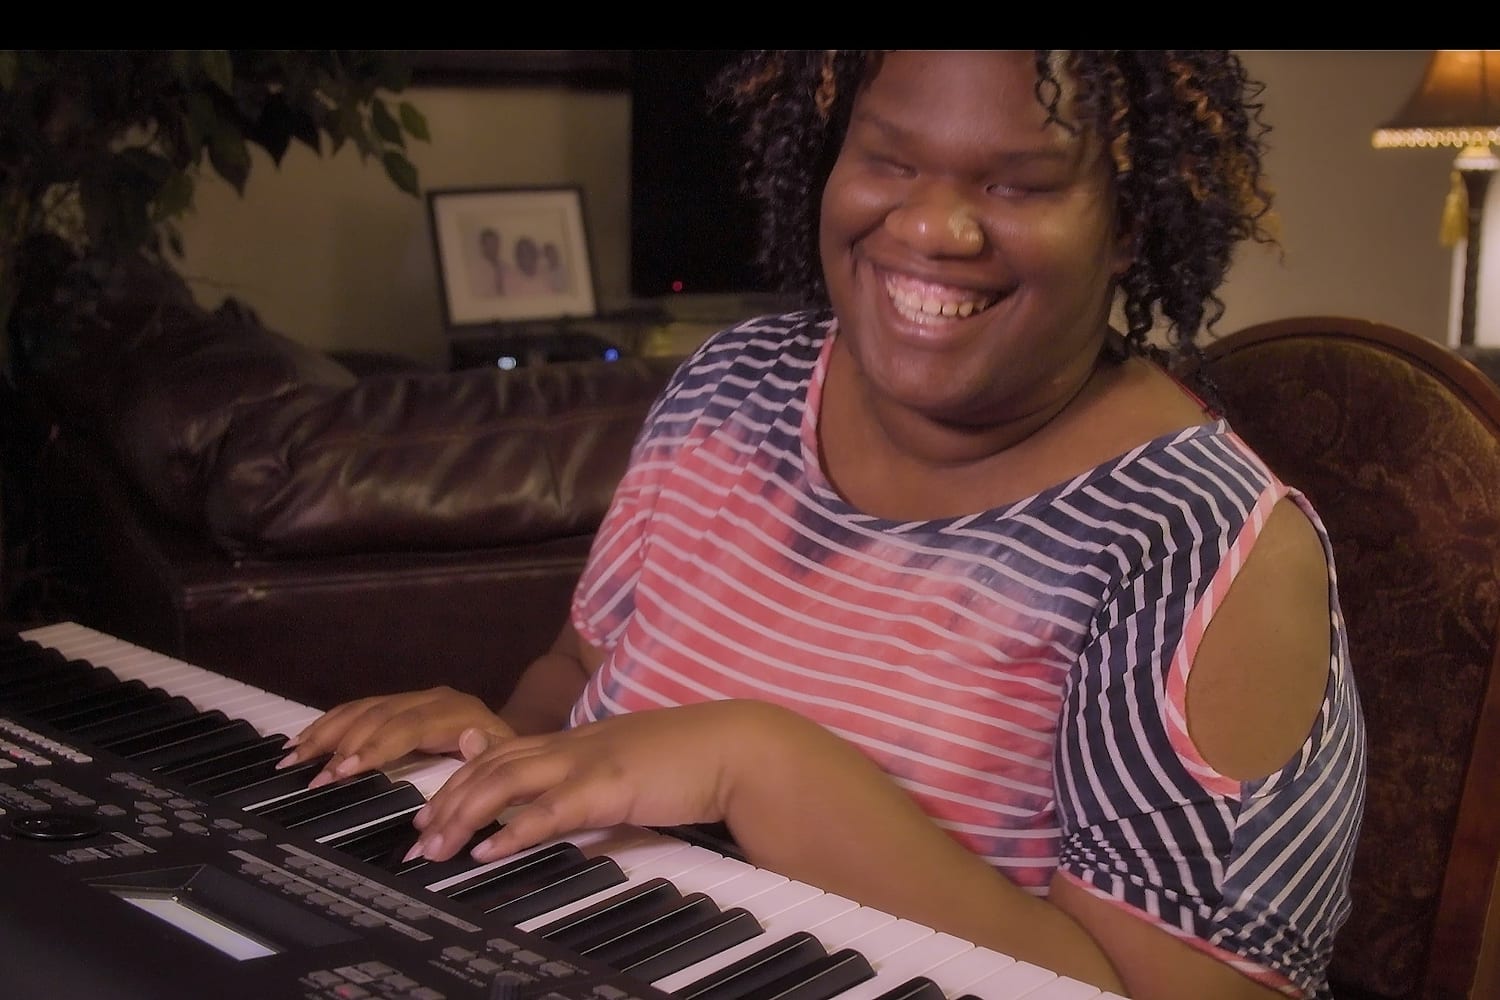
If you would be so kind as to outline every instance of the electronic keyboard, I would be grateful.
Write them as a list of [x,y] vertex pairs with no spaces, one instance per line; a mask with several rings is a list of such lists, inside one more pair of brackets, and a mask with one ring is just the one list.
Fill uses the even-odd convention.
[[403,860],[415,836],[409,817],[459,765],[447,757],[424,755],[312,790],[305,787],[322,762],[276,771],[285,738],[318,716],[319,711],[77,624],[61,623],[0,637],[0,978],[9,996],[126,1000],[331,1000],[476,998],[522,1000],[1121,1000],[1114,994],[771,872],[674,832],[628,827],[583,831],[484,865],[461,853],[445,862]]

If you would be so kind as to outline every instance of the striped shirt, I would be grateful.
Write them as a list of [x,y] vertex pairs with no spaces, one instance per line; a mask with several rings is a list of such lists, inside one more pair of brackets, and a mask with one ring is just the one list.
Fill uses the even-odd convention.
[[[681,367],[647,419],[575,595],[573,624],[606,658],[573,708],[572,724],[643,709],[722,698],[758,698],[788,706],[859,746],[943,828],[1026,890],[1043,896],[1055,871],[1289,995],[1321,996],[1334,933],[1348,915],[1347,879],[1364,796],[1363,723],[1353,685],[1326,531],[1303,497],[1280,482],[1222,420],[1154,439],[1037,495],[973,515],[899,522],[865,514],[842,499],[822,474],[815,428],[834,324],[825,312],[753,319],[714,335]],[[1281,771],[1242,783],[1218,774],[1196,753],[1184,719],[1186,677],[1199,639],[1279,498],[1290,496],[1309,514],[1328,553],[1332,660],[1323,706],[1305,743]]]

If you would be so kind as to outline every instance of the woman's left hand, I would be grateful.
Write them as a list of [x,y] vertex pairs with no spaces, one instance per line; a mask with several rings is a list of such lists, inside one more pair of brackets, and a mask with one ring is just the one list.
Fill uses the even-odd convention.
[[754,747],[783,728],[813,725],[779,709],[749,701],[720,701],[627,714],[557,733],[501,740],[473,729],[459,742],[467,761],[416,815],[414,822],[422,834],[411,852],[437,861],[449,858],[478,830],[509,809],[503,828],[474,849],[475,860],[489,862],[564,833],[619,824],[662,826],[721,821],[727,817],[728,795],[744,760],[754,758]]

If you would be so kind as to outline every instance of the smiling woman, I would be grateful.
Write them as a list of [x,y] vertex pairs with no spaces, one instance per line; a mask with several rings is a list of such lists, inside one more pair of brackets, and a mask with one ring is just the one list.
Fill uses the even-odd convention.
[[[680,367],[648,416],[574,595],[571,619],[501,707],[443,690],[374,697],[337,706],[302,733],[288,764],[337,748],[347,755],[319,784],[421,749],[461,752],[468,760],[418,815],[415,854],[442,861],[503,811],[508,822],[472,850],[486,862],[582,826],[723,823],[750,862],[1136,1000],[1294,996],[1327,1000],[1331,943],[1349,914],[1349,865],[1364,795],[1364,735],[1327,534],[1314,507],[1163,366],[1168,353],[1193,355],[1237,243],[1269,239],[1256,85],[1227,51],[753,51],[727,69],[715,91],[743,129],[747,184],[761,205],[762,263],[811,308],[748,320],[714,334]],[[1169,353],[1146,339],[1158,318],[1167,326]]]

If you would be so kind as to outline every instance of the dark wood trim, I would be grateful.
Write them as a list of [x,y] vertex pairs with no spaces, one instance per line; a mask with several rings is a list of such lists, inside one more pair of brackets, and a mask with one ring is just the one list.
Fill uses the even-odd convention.
[[595,90],[624,90],[628,84],[629,50],[554,50],[525,49],[517,50],[411,50],[412,85],[486,87],[543,85]]
[[1405,358],[1457,392],[1473,412],[1494,430],[1500,433],[1500,387],[1468,357],[1445,344],[1409,331],[1371,320],[1341,316],[1298,316],[1262,322],[1204,343],[1204,361],[1232,353],[1259,342],[1305,336],[1324,338],[1335,337],[1364,342]]

